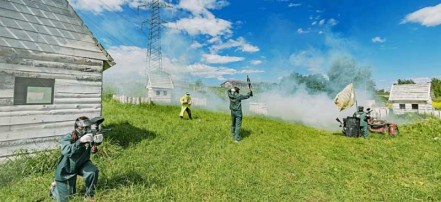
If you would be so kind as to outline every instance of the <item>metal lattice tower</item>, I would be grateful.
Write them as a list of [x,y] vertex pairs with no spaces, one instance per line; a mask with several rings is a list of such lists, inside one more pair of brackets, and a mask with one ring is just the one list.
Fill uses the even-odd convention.
[[165,3],[161,0],[152,0],[148,3],[139,6],[150,8],[151,13],[149,21],[148,45],[147,56],[147,72],[154,71],[163,71],[162,66],[161,38],[161,26],[162,22],[160,14],[160,8],[170,8],[173,7]]
[[149,4],[151,11],[151,16],[149,22],[148,46],[147,57],[147,71],[162,71],[162,63],[161,40],[161,25],[160,8],[165,6],[161,2],[160,4],[160,0],[152,0]]

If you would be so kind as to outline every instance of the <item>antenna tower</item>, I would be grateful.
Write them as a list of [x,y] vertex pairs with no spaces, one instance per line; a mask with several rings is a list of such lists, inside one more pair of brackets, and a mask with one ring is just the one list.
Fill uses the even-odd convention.
[[147,60],[147,72],[156,71],[163,71],[162,66],[162,62],[161,39],[161,25],[162,23],[160,13],[160,9],[165,7],[170,8],[172,7],[159,0],[152,0],[148,3],[141,6],[145,7],[150,8],[151,12],[149,23],[148,41]]

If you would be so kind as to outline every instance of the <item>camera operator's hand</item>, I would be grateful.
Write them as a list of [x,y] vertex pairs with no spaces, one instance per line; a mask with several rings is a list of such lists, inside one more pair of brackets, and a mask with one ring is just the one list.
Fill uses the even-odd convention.
[[89,133],[90,134],[87,134],[83,135],[80,139],[80,143],[85,143],[92,142],[93,140],[93,135]]

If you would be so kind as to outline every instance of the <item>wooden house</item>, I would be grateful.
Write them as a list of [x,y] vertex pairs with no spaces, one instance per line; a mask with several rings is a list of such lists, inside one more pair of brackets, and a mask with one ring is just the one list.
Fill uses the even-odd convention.
[[112,66],[114,61],[98,42],[66,0],[1,0],[0,5],[0,158],[10,155],[18,148],[39,149],[55,146],[60,135],[70,133],[73,129],[75,119],[80,116],[96,117],[101,115],[102,107],[101,100],[103,71]]
[[415,84],[392,85],[390,92],[389,101],[393,107],[392,109],[395,114],[401,114],[409,112],[426,113],[431,113],[433,109],[432,104],[432,96],[433,94],[431,88],[431,82]]
[[163,71],[150,71],[146,74],[148,74],[148,80],[146,88],[147,88],[147,94],[149,99],[154,102],[171,103],[172,99],[172,92],[174,88],[174,86],[169,74]]
[[246,81],[234,80],[228,80],[226,81],[221,84],[220,83],[220,87],[226,88],[230,89],[234,87],[239,87],[237,88],[243,89],[248,88],[248,83]]

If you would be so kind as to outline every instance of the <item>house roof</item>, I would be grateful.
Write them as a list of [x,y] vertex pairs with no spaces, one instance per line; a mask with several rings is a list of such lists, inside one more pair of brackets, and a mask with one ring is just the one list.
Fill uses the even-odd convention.
[[392,85],[389,98],[389,101],[424,101],[431,100],[431,84],[429,81],[428,83],[414,84]]
[[36,54],[48,54],[72,56],[94,59],[105,61],[105,69],[115,64],[113,59],[104,49],[84,24],[80,17],[76,13],[66,0],[46,0],[34,1],[12,0],[2,0],[0,4],[0,48],[5,49],[9,48],[14,49],[26,50]]
[[149,71],[151,72],[147,72],[148,78],[148,82],[147,87],[154,88],[174,88],[174,86],[171,79],[169,74],[163,71]]

